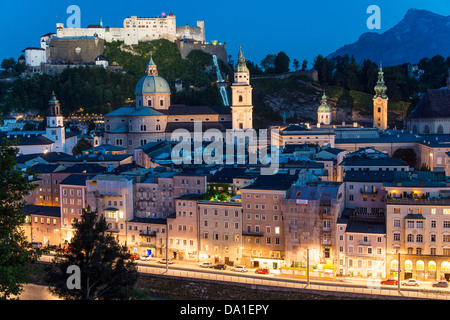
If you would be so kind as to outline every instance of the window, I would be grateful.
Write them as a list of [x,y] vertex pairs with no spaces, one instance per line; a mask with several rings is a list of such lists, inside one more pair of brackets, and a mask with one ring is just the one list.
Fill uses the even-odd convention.
[[436,220],[431,220],[430,223],[430,227],[432,228],[436,228]]
[[394,214],[399,214],[400,212],[400,208],[394,208]]
[[421,243],[423,242],[423,235],[419,234],[416,236],[416,242]]
[[443,221],[443,228],[450,228],[450,221]]
[[407,242],[414,242],[414,236],[412,234],[408,234],[407,237]]
[[414,228],[414,221],[407,221],[407,228]]
[[430,237],[430,242],[436,242],[436,234],[431,234]]
[[401,225],[401,221],[398,219],[394,219],[394,221],[393,226],[396,227],[400,227]]
[[393,236],[393,241],[400,241],[400,233],[394,233]]
[[450,214],[450,209],[446,208],[444,209],[443,210],[443,214],[446,215]]

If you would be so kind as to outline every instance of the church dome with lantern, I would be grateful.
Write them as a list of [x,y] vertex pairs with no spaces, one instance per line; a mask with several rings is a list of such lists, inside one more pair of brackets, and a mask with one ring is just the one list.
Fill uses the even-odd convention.
[[151,57],[148,64],[147,63],[147,68],[146,75],[139,80],[135,88],[135,94],[155,94],[166,93],[170,94],[171,93],[169,84],[165,79],[159,76],[157,70],[156,65]]

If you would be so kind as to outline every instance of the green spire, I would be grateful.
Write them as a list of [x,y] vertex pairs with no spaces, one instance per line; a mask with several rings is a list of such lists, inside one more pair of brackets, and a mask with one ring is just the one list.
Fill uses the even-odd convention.
[[148,64],[149,65],[156,65],[153,60],[152,57],[152,52],[150,52],[150,58]]
[[331,112],[331,108],[328,104],[327,101],[327,97],[325,91],[324,93],[321,100],[322,100],[321,105],[319,107],[317,112],[323,113],[330,112]]
[[49,104],[59,104],[59,102],[56,97],[56,95],[54,91],[52,91],[52,96],[49,102]]
[[387,90],[387,88],[384,81],[384,73],[380,62],[380,66],[378,74],[378,80],[376,85],[374,88],[376,95],[375,93],[375,97],[378,97],[387,98],[386,92]]
[[152,58],[152,52],[150,52],[150,59],[147,65],[147,73],[146,71],[147,76],[158,76],[157,66],[156,65]]

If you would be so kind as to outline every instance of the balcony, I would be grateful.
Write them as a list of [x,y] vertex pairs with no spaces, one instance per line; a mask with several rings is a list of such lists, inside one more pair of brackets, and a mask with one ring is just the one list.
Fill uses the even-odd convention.
[[386,203],[389,204],[398,205],[402,204],[413,205],[450,205],[450,198],[436,198],[428,199],[410,198],[388,197]]
[[141,235],[139,236],[152,237],[156,237],[156,231],[144,230],[140,230],[139,234]]
[[243,232],[242,235],[245,236],[261,237],[262,237],[265,235],[261,232],[256,232],[246,231],[248,232]]
[[371,246],[371,241],[369,240],[363,241],[365,240],[360,240],[359,243],[359,245],[364,246]]
[[325,209],[320,209],[319,213],[321,217],[322,218],[329,217],[333,216],[333,213],[331,209],[327,209],[323,208]]
[[378,192],[378,190],[374,188],[361,188],[360,191],[362,194],[377,194]]

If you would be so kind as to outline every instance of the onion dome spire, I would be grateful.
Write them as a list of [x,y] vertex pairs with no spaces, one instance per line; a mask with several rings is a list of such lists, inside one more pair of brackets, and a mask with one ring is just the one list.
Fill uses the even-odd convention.
[[384,73],[380,62],[380,67],[378,73],[378,80],[376,85],[374,88],[376,95],[375,93],[375,97],[378,97],[387,98],[386,92],[387,90],[387,88],[384,81]]

